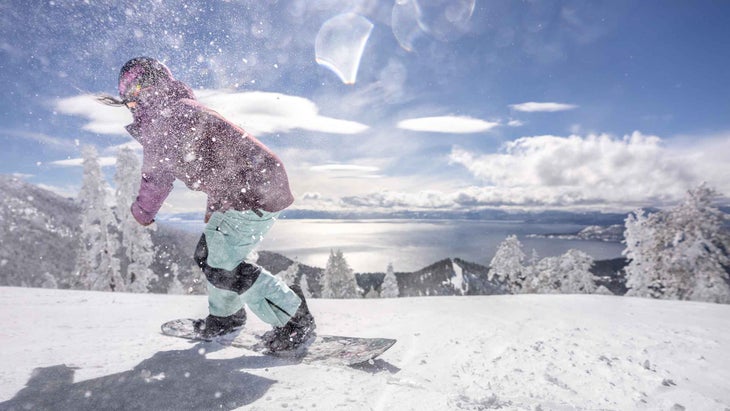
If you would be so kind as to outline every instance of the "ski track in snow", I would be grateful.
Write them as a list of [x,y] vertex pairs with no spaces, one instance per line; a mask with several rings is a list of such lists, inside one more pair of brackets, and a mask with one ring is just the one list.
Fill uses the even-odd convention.
[[[213,343],[194,343],[160,335],[159,324],[173,318],[206,315],[206,297],[120,294],[36,289],[0,288],[0,334],[3,346],[3,367],[0,371],[0,410],[29,409],[126,409],[361,410],[631,410],[730,410],[730,305],[648,300],[622,297],[541,295],[462,297],[430,297],[372,300],[311,300],[310,306],[317,318],[319,333],[398,338],[398,343],[375,362],[355,367],[295,363]],[[261,332],[268,328],[257,319],[249,318],[249,328]]]

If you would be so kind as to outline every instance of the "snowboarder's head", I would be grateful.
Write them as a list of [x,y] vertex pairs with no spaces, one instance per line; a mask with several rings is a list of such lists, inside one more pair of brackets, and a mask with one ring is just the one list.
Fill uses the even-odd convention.
[[148,57],[137,57],[128,61],[120,70],[118,87],[120,96],[125,102],[131,103],[136,102],[138,96],[143,89],[148,88],[173,79],[172,73],[164,64],[155,59]]

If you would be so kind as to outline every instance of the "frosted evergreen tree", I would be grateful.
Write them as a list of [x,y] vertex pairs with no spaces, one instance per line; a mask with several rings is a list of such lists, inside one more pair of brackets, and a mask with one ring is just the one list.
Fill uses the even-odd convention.
[[308,278],[306,274],[302,274],[300,281],[300,285],[302,292],[304,295],[305,299],[309,299],[313,297],[308,283]]
[[727,282],[728,274],[724,267],[730,266],[728,254],[730,239],[724,225],[726,218],[725,214],[713,205],[717,196],[716,192],[704,183],[697,188],[689,191],[685,201],[672,210],[670,219],[673,225],[671,247],[671,261],[674,271],[679,298],[720,303],[730,303],[730,287]]
[[77,260],[77,280],[75,286],[87,289],[105,291],[124,291],[125,284],[120,272],[120,262],[116,255],[120,246],[118,239],[111,228],[116,225],[116,219],[107,203],[107,197],[108,185],[103,177],[99,163],[97,150],[92,146],[87,146],[82,149],[83,163],[83,177],[82,186],[77,199],[82,208],[80,244]]
[[522,244],[515,235],[510,235],[500,244],[495,254],[490,263],[489,281],[496,277],[498,281],[505,285],[508,291],[514,294],[524,292],[524,282],[526,277],[525,254],[522,249]]
[[186,294],[185,288],[181,282],[179,278],[179,264],[173,263],[171,267],[171,275],[172,279],[167,289],[167,294],[173,294],[177,295]]
[[539,255],[537,251],[533,248],[531,254],[531,255],[527,263],[527,268],[538,265],[539,260]]
[[566,294],[582,294],[593,293],[597,288],[593,275],[590,271],[594,261],[591,256],[579,250],[571,249],[562,255],[559,260],[560,282],[560,292]]
[[387,267],[386,274],[384,278],[383,283],[381,286],[380,298],[395,298],[399,296],[399,290],[396,277],[394,271],[393,264],[389,263]]
[[655,218],[650,221],[644,210],[639,209],[630,214],[625,221],[625,248],[622,254],[630,261],[625,270],[627,279],[626,284],[628,290],[627,295],[632,296],[659,298],[663,295],[664,289],[663,282],[656,261],[658,249],[655,243]]
[[532,272],[532,276],[526,279],[524,288],[530,292],[544,294],[560,293],[562,276],[561,267],[561,259],[557,256],[542,258],[533,268]]
[[374,287],[368,291],[364,297],[364,298],[369,299],[373,299],[380,298],[380,296]]
[[579,250],[572,249],[559,256],[549,257],[544,258],[531,268],[533,272],[526,282],[525,288],[534,293],[548,293],[577,294],[592,293],[596,291],[597,287],[590,269],[593,264],[593,257]]
[[711,302],[730,303],[730,288],[727,283],[728,275],[725,268],[730,264],[728,253],[730,242],[727,231],[723,226],[726,219],[725,214],[713,205],[717,193],[704,183],[697,188],[689,191],[685,200],[674,208],[658,212],[646,217],[638,211],[626,219],[626,249],[624,253],[630,261],[626,269],[627,277],[628,295],[672,299],[691,299]]
[[275,275],[283,281],[288,285],[292,285],[296,284],[298,272],[299,272],[299,263],[294,261],[287,269],[280,272]]
[[122,244],[126,257],[129,262],[125,275],[127,291],[144,293],[149,292],[148,288],[151,281],[158,277],[151,269],[154,258],[154,245],[150,234],[154,226],[145,227],[137,223],[130,211],[130,207],[139,189],[140,162],[136,154],[130,148],[122,148],[118,153],[114,179],[116,186],[116,216],[119,222],[119,228]]
[[349,266],[341,250],[333,251],[331,251],[324,274],[324,281],[322,293],[322,298],[358,298],[358,288],[353,270]]
[[56,289],[58,288],[58,283],[54,276],[47,272],[43,274],[42,278],[42,282],[40,286],[41,288]]

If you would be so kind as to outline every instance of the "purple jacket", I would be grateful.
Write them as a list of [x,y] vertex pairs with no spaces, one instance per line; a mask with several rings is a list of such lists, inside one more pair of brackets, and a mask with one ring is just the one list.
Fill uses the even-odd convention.
[[171,191],[176,178],[184,182],[189,189],[205,192],[208,196],[206,219],[216,210],[224,211],[230,208],[241,211],[248,210],[280,211],[292,204],[293,198],[284,166],[278,157],[257,139],[198,102],[189,88],[181,82],[171,79],[162,84],[141,91],[137,107],[133,110],[134,122],[127,126],[127,131],[143,145],[142,179],[139,194],[132,206],[132,213],[140,224],[150,224]]

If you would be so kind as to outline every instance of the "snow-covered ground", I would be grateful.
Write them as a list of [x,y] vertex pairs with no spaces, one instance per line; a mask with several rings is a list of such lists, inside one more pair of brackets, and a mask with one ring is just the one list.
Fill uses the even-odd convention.
[[[373,364],[357,368],[296,363],[219,345],[194,343],[161,335],[158,328],[164,320],[206,314],[205,297],[121,294],[35,289],[0,288],[0,410],[16,409],[91,410],[132,409],[167,410],[293,409],[352,410],[478,410],[487,409],[564,410],[587,409],[728,410],[730,401],[730,306],[602,296],[568,296],[542,295],[412,298],[377,300],[312,300],[310,305],[317,318],[320,333],[397,338],[398,343]],[[265,324],[250,318],[250,329],[265,330]]]

